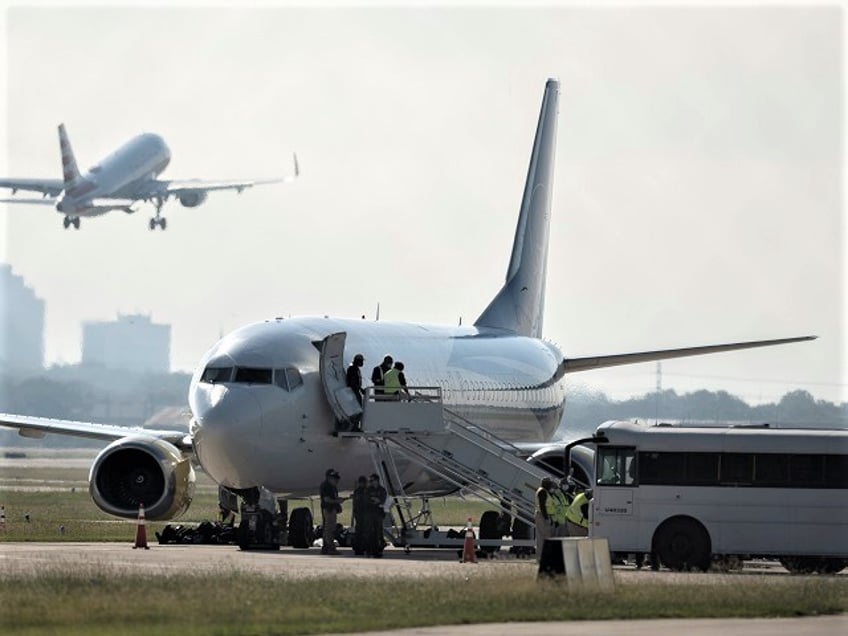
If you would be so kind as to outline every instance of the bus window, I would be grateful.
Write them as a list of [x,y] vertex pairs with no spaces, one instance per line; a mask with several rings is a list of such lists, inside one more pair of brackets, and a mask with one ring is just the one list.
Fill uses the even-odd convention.
[[603,485],[620,485],[631,486],[636,483],[636,457],[634,448],[599,447],[598,451],[599,455],[598,462],[598,478],[597,483]]
[[735,453],[725,453],[721,455],[720,476],[721,482],[725,484],[750,484],[753,479],[753,455],[749,454]]

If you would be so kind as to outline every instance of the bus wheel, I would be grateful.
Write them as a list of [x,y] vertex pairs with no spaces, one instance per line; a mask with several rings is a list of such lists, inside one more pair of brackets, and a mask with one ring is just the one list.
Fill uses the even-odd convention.
[[[483,513],[480,519],[479,532],[481,540],[498,540],[503,537],[499,532],[499,521],[500,515],[498,511],[488,510]],[[489,555],[493,554],[500,549],[499,546],[481,546],[481,550]]]
[[711,549],[709,535],[701,524],[691,518],[675,517],[662,523],[654,535],[654,546],[661,562],[667,567],[674,570],[685,570],[696,568],[705,571],[710,567]]

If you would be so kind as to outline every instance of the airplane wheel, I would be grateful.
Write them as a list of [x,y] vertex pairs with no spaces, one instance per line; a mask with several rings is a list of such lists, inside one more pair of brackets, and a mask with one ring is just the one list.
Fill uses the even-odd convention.
[[306,507],[293,509],[289,521],[288,535],[289,545],[295,548],[303,549],[311,547],[314,538],[313,523],[313,517],[310,509]]
[[155,230],[157,223],[156,225],[156,220],[155,218],[151,218],[149,221],[149,229],[152,230],[150,231]]
[[79,230],[80,226],[80,219],[77,217],[72,220],[72,224],[73,223],[75,229],[78,230]]
[[[486,510],[481,517],[479,527],[480,539],[501,539],[501,535],[499,531],[499,522],[500,512],[493,510]],[[480,548],[490,556],[499,550],[499,546],[484,546]]]
[[63,225],[65,229],[68,229],[71,223],[69,218],[66,215],[63,220]]
[[161,218],[159,222],[160,226],[163,231],[166,229],[167,223],[165,218]]

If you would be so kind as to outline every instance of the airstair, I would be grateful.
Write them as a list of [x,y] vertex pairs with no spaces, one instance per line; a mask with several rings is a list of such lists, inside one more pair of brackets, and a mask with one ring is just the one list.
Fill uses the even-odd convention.
[[[394,502],[398,515],[398,532],[394,543],[407,546],[423,544],[413,540],[421,522],[433,523],[427,504],[418,514],[411,509],[412,498],[405,491],[398,460],[417,464],[451,486],[482,499],[531,527],[534,523],[535,493],[543,477],[553,477],[549,472],[522,459],[517,448],[445,407],[440,387],[410,387],[395,400],[380,394],[372,387],[366,390],[361,421],[361,431],[338,433],[346,437],[362,437],[369,443],[373,462]],[[445,544],[445,537],[428,534],[424,545]],[[530,541],[514,541],[512,545],[532,545]],[[492,545],[504,545],[503,541],[495,540]]]

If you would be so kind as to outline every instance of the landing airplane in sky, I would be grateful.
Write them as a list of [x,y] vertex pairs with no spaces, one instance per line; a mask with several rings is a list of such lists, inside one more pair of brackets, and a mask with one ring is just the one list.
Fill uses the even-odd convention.
[[219,190],[235,190],[240,193],[245,189],[258,185],[291,181],[298,176],[299,170],[295,154],[293,176],[261,180],[157,180],[170,162],[170,150],[161,137],[152,133],[145,133],[134,137],[84,174],[80,174],[64,125],[60,124],[58,128],[64,179],[0,179],[0,187],[10,189],[13,195],[19,190],[42,193],[42,198],[16,198],[0,199],[4,203],[21,203],[47,205],[55,205],[55,210],[64,215],[63,224],[66,229],[72,225],[79,230],[81,217],[96,217],[117,209],[132,214],[138,201],[152,201],[156,211],[148,226],[153,230],[158,226],[166,230],[166,218],[161,215],[161,208],[170,197],[176,197],[184,207],[196,207],[205,201],[209,192]]
[[[35,437],[56,433],[112,441],[95,459],[90,474],[90,492],[97,506],[111,514],[132,519],[143,502],[148,519],[166,520],[186,510],[194,489],[193,461],[198,463],[215,482],[244,496],[263,490],[279,495],[314,495],[329,466],[350,478],[373,470],[367,441],[335,434],[337,423],[354,417],[361,411],[352,391],[345,386],[343,370],[358,352],[364,354],[368,365],[376,365],[387,351],[406,364],[407,373],[417,386],[440,387],[445,406],[504,440],[534,443],[561,457],[563,445],[549,443],[562,418],[565,402],[564,376],[568,373],[611,366],[809,340],[812,336],[569,359],[553,344],[542,339],[542,329],[559,89],[558,81],[550,79],[546,85],[505,283],[473,325],[455,327],[323,317],[276,318],[247,325],[222,338],[200,361],[190,384],[189,401],[192,414],[189,433],[55,420],[0,413],[0,425],[18,428],[21,435]],[[400,468],[407,492],[431,490],[436,482],[427,471],[411,463]]]

